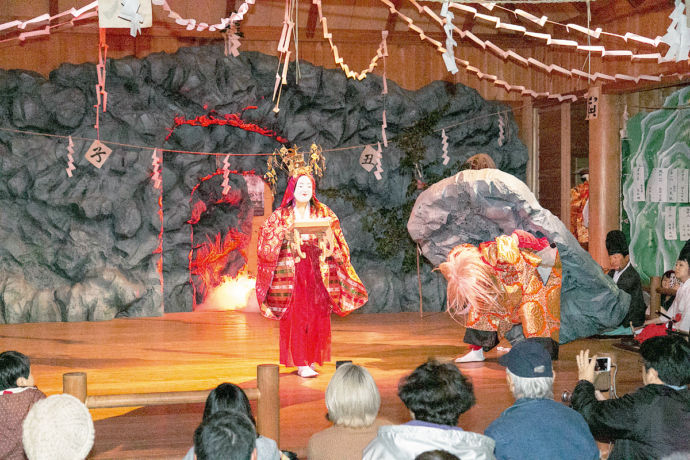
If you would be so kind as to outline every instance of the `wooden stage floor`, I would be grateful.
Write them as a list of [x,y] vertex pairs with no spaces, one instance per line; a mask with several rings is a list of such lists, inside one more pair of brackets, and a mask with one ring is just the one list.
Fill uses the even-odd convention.
[[[158,318],[119,319],[106,322],[0,325],[0,350],[18,350],[30,356],[37,386],[48,395],[62,392],[62,373],[77,371],[88,373],[88,394],[105,394],[194,390],[212,388],[223,382],[232,382],[244,386],[256,386],[256,365],[278,362],[278,324],[255,313],[227,312],[172,313]],[[375,378],[382,395],[381,415],[396,423],[409,421],[408,413],[397,397],[397,381],[431,356],[447,362],[468,349],[462,342],[463,328],[444,313],[430,313],[421,318],[418,313],[356,314],[343,318],[332,315],[332,361],[320,369],[321,375],[314,379],[299,379],[294,369],[280,368],[281,428],[280,448],[297,452],[302,458],[309,435],[328,426],[325,416],[324,391],[335,369],[335,360],[350,360],[367,368]],[[96,442],[90,458],[103,459],[138,458],[160,458],[181,459],[192,443],[192,435],[201,418],[203,403],[142,408],[92,410],[96,428]],[[462,372],[471,376],[478,403],[460,418],[460,426],[467,430],[481,432],[512,402],[502,367],[497,363],[498,351],[493,349],[485,362],[458,365]],[[617,354],[619,367],[616,380],[619,395],[642,386],[638,354],[613,349],[614,340],[583,339],[561,346],[560,359],[553,364],[557,373],[554,388],[557,400],[564,389],[572,390],[577,380],[575,355],[582,348]]]

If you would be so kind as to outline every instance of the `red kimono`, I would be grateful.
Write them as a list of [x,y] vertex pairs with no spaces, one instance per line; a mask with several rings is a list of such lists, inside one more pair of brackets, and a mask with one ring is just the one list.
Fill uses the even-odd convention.
[[322,364],[330,359],[330,311],[344,317],[368,301],[367,291],[350,263],[350,253],[337,217],[333,212],[314,197],[310,206],[310,218],[328,218],[334,237],[334,253],[324,261],[320,260],[320,250],[313,235],[302,241],[301,249],[307,256],[297,262],[287,242],[288,232],[292,229],[295,219],[292,203],[295,178],[291,178],[281,206],[271,215],[261,227],[258,244],[258,269],[256,285],[256,293],[262,314],[268,318],[281,320],[280,329],[280,363],[289,366],[307,366],[313,363]]

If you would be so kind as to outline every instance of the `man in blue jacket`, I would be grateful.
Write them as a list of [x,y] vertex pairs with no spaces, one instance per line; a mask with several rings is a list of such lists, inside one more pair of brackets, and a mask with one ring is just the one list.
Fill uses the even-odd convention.
[[523,459],[596,460],[601,457],[593,437],[583,417],[572,409],[553,400],[553,388],[554,374],[550,355],[540,343],[530,340],[516,343],[509,353],[499,358],[499,363],[506,366],[506,378],[511,391],[515,398],[515,403],[507,409],[486,429],[485,434],[495,440],[495,455],[498,460]]

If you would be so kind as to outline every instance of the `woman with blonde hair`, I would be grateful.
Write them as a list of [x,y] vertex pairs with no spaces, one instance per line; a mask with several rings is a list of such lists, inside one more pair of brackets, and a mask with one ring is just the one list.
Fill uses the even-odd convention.
[[380,395],[376,384],[370,373],[363,367],[349,363],[338,367],[328,385],[325,395],[325,400],[328,413],[328,418],[334,425],[313,435],[308,442],[308,452],[307,457],[311,460],[361,460],[363,450],[376,436],[379,426],[390,424],[388,420],[377,419],[380,406]]

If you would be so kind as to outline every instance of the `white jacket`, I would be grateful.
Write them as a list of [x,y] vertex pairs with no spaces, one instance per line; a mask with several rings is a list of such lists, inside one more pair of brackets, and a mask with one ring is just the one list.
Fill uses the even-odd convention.
[[412,460],[421,453],[431,450],[445,450],[457,456],[462,460],[491,460],[495,458],[493,454],[495,444],[494,440],[481,434],[452,429],[445,429],[426,426],[404,425],[387,425],[379,428],[377,437],[366,447],[363,453],[363,460]]

